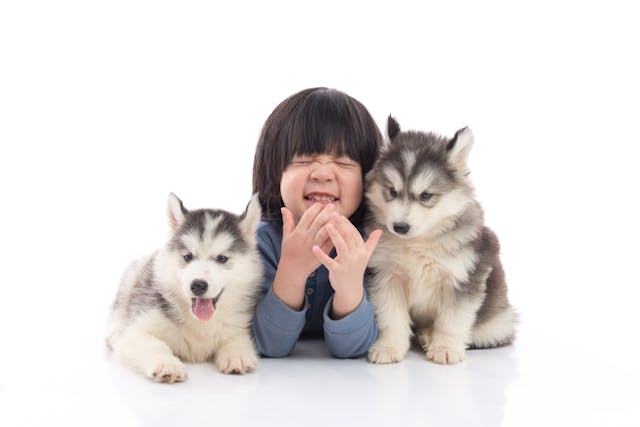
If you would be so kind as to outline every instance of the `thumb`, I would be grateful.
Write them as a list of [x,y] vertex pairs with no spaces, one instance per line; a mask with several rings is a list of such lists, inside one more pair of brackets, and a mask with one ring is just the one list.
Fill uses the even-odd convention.
[[282,207],[281,209],[281,213],[283,222],[283,237],[287,236],[289,234],[293,231],[294,227],[294,221],[292,212],[287,208],[286,207]]
[[365,248],[369,257],[371,256],[377,245],[383,233],[382,230],[377,229],[373,231],[372,231],[369,236],[366,242],[365,243]]

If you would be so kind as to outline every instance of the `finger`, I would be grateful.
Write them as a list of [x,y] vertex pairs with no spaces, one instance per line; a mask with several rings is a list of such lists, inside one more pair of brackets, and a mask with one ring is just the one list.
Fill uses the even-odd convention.
[[319,230],[314,237],[313,244],[322,245],[325,241],[330,240],[330,238],[325,226],[323,226]]
[[383,233],[382,230],[377,229],[371,232],[366,242],[365,243],[365,247],[367,252],[368,258],[370,258],[377,245],[378,244]]
[[334,245],[330,238],[328,238],[324,243],[320,245],[320,248],[327,254],[328,254],[333,250],[334,246]]
[[341,254],[348,254],[349,250],[347,244],[342,236],[338,230],[333,224],[329,223],[326,227],[328,233],[331,240],[336,248],[337,253],[338,257]]
[[336,213],[331,218],[331,224],[335,225],[340,234],[343,238],[348,248],[356,248],[362,245],[363,241],[362,237],[356,227],[344,216],[340,215]]
[[292,212],[288,209],[288,208],[285,207],[281,208],[281,211],[283,223],[283,237],[285,237],[289,235],[293,230],[295,226]]
[[303,230],[307,230],[317,215],[322,209],[322,205],[318,203],[314,204],[304,212],[298,224]]
[[326,226],[321,228],[316,235],[313,241],[313,245],[318,245],[324,252],[328,254],[334,247],[330,237],[327,231]]
[[332,214],[335,210],[335,205],[331,204],[328,204],[319,212],[313,221],[309,228],[310,233],[316,234],[329,220]]
[[312,247],[312,251],[317,260],[330,270],[336,268],[338,264],[335,260],[328,256],[319,246],[316,245]]

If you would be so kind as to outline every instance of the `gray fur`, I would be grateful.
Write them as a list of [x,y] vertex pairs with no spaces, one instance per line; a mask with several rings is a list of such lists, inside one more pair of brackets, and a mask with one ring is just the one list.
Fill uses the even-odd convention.
[[[474,139],[468,128],[460,129],[452,139],[429,132],[401,131],[398,122],[390,116],[388,122],[390,143],[366,178],[365,191],[369,208],[366,224],[366,230],[383,229],[383,235],[369,265],[369,289],[379,322],[380,337],[368,355],[374,363],[386,363],[400,360],[408,347],[400,338],[389,338],[393,334],[401,334],[403,330],[391,325],[403,316],[396,311],[398,304],[386,304],[398,284],[384,283],[389,278],[400,280],[415,333],[429,336],[431,329],[456,329],[456,325],[436,324],[442,313],[455,313],[459,306],[462,313],[473,313],[471,329],[466,335],[464,325],[459,327],[462,347],[491,347],[510,343],[514,336],[515,312],[508,301],[505,275],[499,256],[500,246],[495,233],[484,225],[484,214],[468,176],[466,160]],[[429,359],[442,363],[456,363],[463,358],[456,349],[449,349],[451,355],[427,342],[424,346]],[[400,259],[398,253],[407,247],[415,248]],[[409,226],[409,231],[392,226],[401,223]],[[393,182],[401,178],[401,189],[395,189]],[[427,282],[415,282],[415,277],[428,277]],[[446,355],[434,354],[440,351]]]
[[121,310],[129,323],[139,315],[146,312],[151,309],[158,308],[167,319],[177,324],[184,322],[182,315],[176,310],[175,297],[168,294],[154,279],[154,257],[150,257],[144,264],[140,270],[136,279],[130,291],[120,287],[113,305],[113,310]]
[[200,209],[191,211],[184,210],[185,217],[185,221],[178,229],[175,233],[169,244],[172,249],[177,250],[184,248],[181,237],[185,235],[194,233],[198,235],[201,240],[205,237],[204,235],[208,222],[219,217],[222,218],[215,229],[211,230],[211,238],[221,233],[227,233],[233,237],[234,243],[231,250],[235,252],[247,251],[248,245],[245,238],[241,232],[238,223],[243,217],[222,210],[206,209]]
[[167,203],[167,217],[172,233],[167,243],[152,254],[131,263],[124,274],[114,303],[108,327],[107,346],[113,350],[117,360],[159,382],[185,381],[187,369],[182,362],[203,362],[211,359],[223,373],[247,373],[255,369],[258,361],[250,331],[250,325],[262,277],[262,265],[256,245],[256,231],[261,213],[257,195],[253,197],[244,214],[240,216],[221,210],[207,209],[188,211],[174,194],[170,194]]

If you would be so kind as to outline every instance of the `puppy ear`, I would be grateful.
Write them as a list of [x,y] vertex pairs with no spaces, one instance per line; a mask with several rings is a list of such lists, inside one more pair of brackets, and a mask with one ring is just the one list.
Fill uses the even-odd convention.
[[167,211],[168,221],[172,232],[175,232],[183,223],[188,212],[184,207],[181,200],[173,193],[170,193],[168,198],[167,205]]
[[375,174],[376,168],[374,167],[368,172],[366,174],[364,178],[364,184],[365,194],[375,180]]
[[460,175],[468,175],[469,171],[468,170],[467,160],[474,142],[474,137],[468,126],[457,131],[454,136],[448,144],[446,148],[448,153],[448,158],[449,164],[453,166]]
[[399,124],[392,115],[388,115],[387,126],[387,134],[391,142],[400,133],[401,129]]
[[262,213],[259,201],[259,196],[257,192],[252,197],[240,219],[240,229],[245,236],[250,242],[255,243],[256,241],[256,230],[261,218]]

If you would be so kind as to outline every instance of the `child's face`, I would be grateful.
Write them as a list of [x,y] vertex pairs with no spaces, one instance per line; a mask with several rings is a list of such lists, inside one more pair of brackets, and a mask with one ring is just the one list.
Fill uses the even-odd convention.
[[333,203],[338,213],[348,217],[352,215],[361,203],[363,192],[362,173],[360,164],[346,156],[337,157],[329,154],[311,155],[295,156],[289,165],[283,172],[280,187],[281,195],[285,205],[292,212],[297,223],[304,212],[315,203],[320,203],[324,204]]

